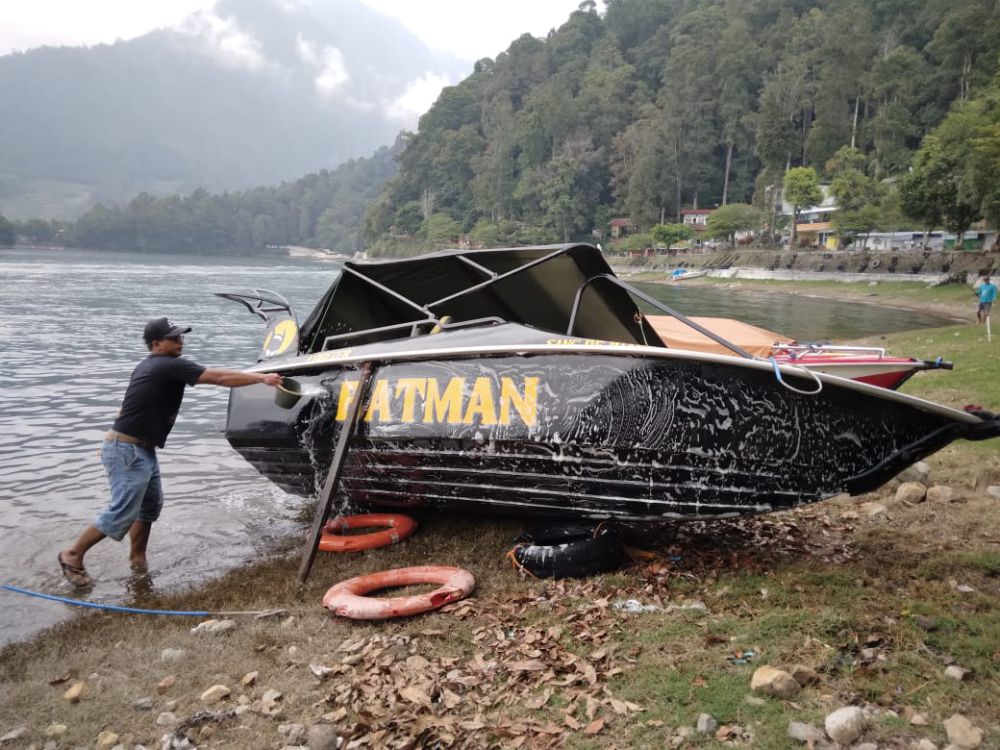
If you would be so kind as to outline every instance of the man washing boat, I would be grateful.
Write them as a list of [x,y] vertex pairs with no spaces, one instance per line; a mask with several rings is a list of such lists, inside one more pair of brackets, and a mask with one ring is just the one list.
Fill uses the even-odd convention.
[[156,448],[162,448],[175,422],[186,388],[198,384],[209,384],[232,388],[255,384],[279,385],[282,377],[273,373],[260,373],[205,367],[181,356],[184,335],[193,329],[172,324],[166,317],[150,320],[145,326],[143,337],[150,354],[136,366],[132,373],[120,410],[111,430],[106,433],[101,452],[111,491],[111,501],[92,524],[88,525],[72,545],[59,553],[58,558],[64,577],[78,587],[90,586],[91,580],[84,566],[84,556],[89,549],[106,537],[121,541],[127,532],[130,538],[130,561],[133,567],[143,567],[152,524],[158,519],[163,499]]

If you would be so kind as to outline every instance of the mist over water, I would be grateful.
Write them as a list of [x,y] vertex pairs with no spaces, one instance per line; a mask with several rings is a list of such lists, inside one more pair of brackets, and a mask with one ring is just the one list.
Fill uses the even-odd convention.
[[[59,595],[75,595],[61,575],[55,556],[94,518],[107,499],[107,483],[98,453],[102,436],[114,420],[132,369],[147,353],[141,337],[145,320],[163,315],[195,329],[185,337],[184,355],[206,366],[243,368],[255,362],[264,332],[261,322],[236,304],[212,296],[212,292],[269,288],[288,297],[302,321],[338,273],[336,264],[306,259],[181,257],[90,252],[0,250],[0,356],[0,550],[0,582]],[[187,391],[177,423],[160,457],[165,495],[164,513],[153,529],[149,550],[150,570],[155,591],[199,583],[266,553],[276,539],[302,533],[303,527],[296,519],[303,501],[271,485],[230,448],[220,432],[226,415],[227,389],[202,385]],[[771,294],[737,294],[717,287],[685,288],[646,286],[646,290],[687,314],[736,317],[804,339],[842,337],[942,324],[939,318],[914,313]],[[88,554],[86,563],[96,586],[81,596],[90,602],[129,603],[128,544],[105,540]],[[69,607],[0,591],[0,643],[23,637],[74,613]]]

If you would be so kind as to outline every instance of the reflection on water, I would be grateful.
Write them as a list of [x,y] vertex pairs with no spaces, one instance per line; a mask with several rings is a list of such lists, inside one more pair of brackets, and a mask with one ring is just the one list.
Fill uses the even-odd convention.
[[[125,255],[77,251],[17,251],[0,251],[0,348],[5,366],[0,370],[0,550],[0,582],[57,594],[72,594],[59,572],[56,556],[95,515],[106,500],[106,482],[98,453],[100,439],[113,420],[133,366],[147,353],[140,338],[145,320],[164,314],[195,329],[185,339],[185,355],[205,365],[240,368],[254,362],[264,332],[260,322],[232,303],[214,297],[211,292],[269,288],[288,296],[302,319],[336,274],[335,265],[310,260],[206,258]],[[209,386],[188,389],[178,422],[161,457],[166,506],[150,542],[150,574],[155,590],[196,582],[231,568],[266,550],[274,539],[300,531],[295,519],[301,503],[264,480],[227,445],[219,431],[225,417],[226,389]],[[669,289],[663,286],[646,288],[689,314],[739,317],[804,339],[854,335],[934,324],[940,321],[908,313],[771,295],[738,295],[716,288]],[[88,554],[87,565],[97,584],[85,597],[90,601],[121,602],[140,594],[127,566],[127,545],[105,540]],[[0,642],[27,635],[68,615],[66,607],[0,591]]]

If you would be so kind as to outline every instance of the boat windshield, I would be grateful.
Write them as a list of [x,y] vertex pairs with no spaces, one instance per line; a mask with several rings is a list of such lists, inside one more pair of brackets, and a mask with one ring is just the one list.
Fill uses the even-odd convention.
[[409,259],[344,263],[343,272],[320,300],[301,328],[300,351],[313,352],[427,333],[446,319],[453,325],[483,320],[519,323],[556,334],[618,342],[661,345],[660,339],[645,320],[627,289],[606,279],[614,275],[598,248],[583,244],[560,245],[486,250],[450,250]]

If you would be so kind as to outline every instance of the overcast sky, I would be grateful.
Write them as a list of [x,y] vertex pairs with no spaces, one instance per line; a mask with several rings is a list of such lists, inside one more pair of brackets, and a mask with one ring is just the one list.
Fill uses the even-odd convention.
[[[175,25],[192,12],[213,6],[213,0],[0,0],[0,55],[43,45],[88,45],[132,38],[158,27]],[[543,37],[549,29],[560,25],[579,5],[579,0],[371,0],[361,0],[365,4],[399,20],[429,46],[470,60],[497,55],[523,32]],[[316,3],[324,0],[303,0]]]

